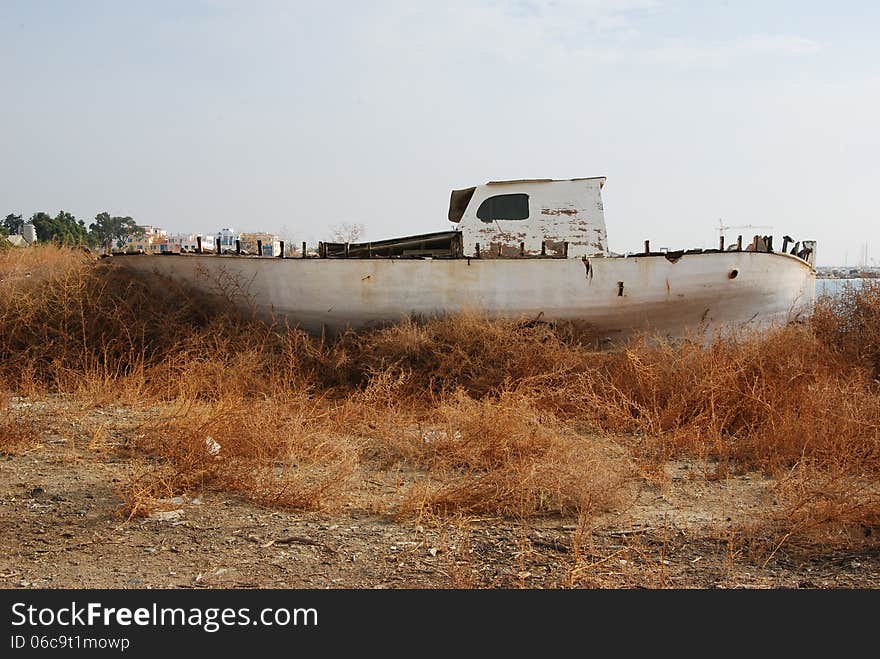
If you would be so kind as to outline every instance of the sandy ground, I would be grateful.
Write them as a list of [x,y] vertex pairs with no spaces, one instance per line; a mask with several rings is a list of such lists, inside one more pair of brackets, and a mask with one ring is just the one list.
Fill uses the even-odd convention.
[[[683,461],[668,464],[661,484],[641,480],[622,496],[620,506],[579,529],[577,518],[539,517],[521,521],[492,518],[467,518],[398,521],[374,503],[398,488],[392,473],[362,473],[357,496],[337,513],[275,511],[250,504],[237,495],[214,492],[193,493],[169,503],[171,510],[151,518],[126,519],[121,513],[120,489],[133,466],[106,449],[106,438],[121,438],[133,430],[124,408],[81,408],[61,398],[16,402],[39,418],[40,443],[22,454],[0,457],[0,587],[43,588],[322,588],[573,587],[880,588],[880,552],[876,550],[824,550],[785,543],[772,555],[754,550],[739,529],[759,515],[772,496],[772,482],[758,473],[707,481],[698,465]],[[95,442],[98,427],[105,440]]]

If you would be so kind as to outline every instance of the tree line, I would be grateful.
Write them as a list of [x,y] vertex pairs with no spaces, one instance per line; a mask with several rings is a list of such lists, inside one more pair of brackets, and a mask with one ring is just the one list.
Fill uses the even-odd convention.
[[26,222],[21,214],[8,214],[0,225],[0,234],[5,235],[21,234],[23,225],[28,222],[34,225],[37,240],[41,242],[51,242],[68,246],[77,246],[100,247],[108,251],[111,247],[123,248],[128,238],[143,234],[143,230],[131,216],[112,216],[107,212],[97,213],[94,221],[87,226],[84,220],[78,219],[71,213],[61,210],[54,217],[44,212],[36,212]]

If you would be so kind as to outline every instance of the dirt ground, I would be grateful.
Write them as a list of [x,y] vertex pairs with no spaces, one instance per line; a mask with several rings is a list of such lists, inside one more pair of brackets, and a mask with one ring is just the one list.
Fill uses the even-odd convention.
[[0,459],[0,588],[468,588],[472,587],[535,588],[583,587],[764,588],[880,588],[880,553],[876,550],[819,550],[785,542],[775,551],[756,551],[742,531],[771,502],[773,482],[760,474],[738,475],[719,480],[706,479],[698,464],[682,461],[668,464],[661,483],[643,478],[622,495],[622,504],[580,527],[576,518],[534,517],[523,521],[495,518],[398,519],[375,502],[393,499],[400,488],[399,475],[380,471],[360,472],[353,500],[334,513],[276,511],[252,505],[236,494],[197,491],[167,502],[169,510],[130,520],[121,514],[120,490],[135,467],[106,447],[135,430],[125,408],[80,407],[69,399],[48,398],[39,400],[17,399],[12,403],[38,419],[40,443],[22,453]]

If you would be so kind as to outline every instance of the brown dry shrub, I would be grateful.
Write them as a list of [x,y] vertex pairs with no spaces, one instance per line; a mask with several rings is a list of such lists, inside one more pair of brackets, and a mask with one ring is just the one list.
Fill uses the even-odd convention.
[[173,353],[151,365],[144,372],[145,392],[150,398],[162,400],[186,400],[219,401],[225,398],[238,399],[289,394],[294,387],[278,385],[279,368],[272,365],[277,361],[272,350],[276,338],[274,330],[270,325],[254,321],[234,321],[227,317],[219,317],[202,330],[195,331],[178,342]]
[[32,415],[24,408],[11,406],[10,394],[0,388],[0,455],[7,456],[21,454],[33,448],[38,444],[40,436],[35,422]]
[[166,466],[153,467],[142,465],[138,465],[127,479],[121,480],[115,489],[117,494],[122,501],[120,512],[128,519],[139,517],[147,517],[157,511],[168,510],[172,508],[170,501],[178,491],[174,481],[175,473],[174,469]]
[[215,401],[226,395],[274,395],[309,386],[315,370],[323,368],[329,355],[324,343],[282,325],[263,322],[246,316],[210,296],[165,279],[145,277],[120,267],[113,259],[96,259],[83,251],[41,245],[29,250],[13,250],[0,254],[0,374],[20,389],[70,392],[90,402],[133,401],[148,399],[202,398]]
[[[325,426],[329,432],[355,435],[363,440],[363,453],[376,461],[383,467],[393,466],[402,459],[398,438],[409,432],[418,433],[420,428],[431,423],[432,412],[439,403],[439,399],[427,393],[423,396],[412,392],[412,374],[390,368],[385,371],[374,373],[363,387],[352,391],[342,399],[332,399],[325,402],[328,412]],[[403,455],[410,450],[405,447]]]
[[811,320],[812,331],[820,341],[842,359],[845,364],[850,364],[871,369],[875,378],[880,378],[880,281],[872,280],[861,280],[861,286],[857,287],[847,282],[839,293],[833,296],[821,296],[817,301]]
[[425,469],[428,477],[411,487],[401,508],[402,515],[426,511],[445,514],[456,512],[487,513],[518,517],[544,512],[594,514],[611,506],[628,474],[628,463],[622,456],[613,454],[595,440],[572,433],[559,425],[555,418],[534,408],[527,399],[508,393],[496,398],[473,399],[460,391],[440,404],[434,414],[433,424],[421,426],[417,431],[403,429],[394,437],[387,438],[393,445],[392,450],[399,458]]
[[490,318],[474,311],[456,315],[419,321],[409,318],[389,327],[366,333],[347,333],[332,347],[346,357],[340,362],[350,370],[349,384],[362,385],[377,373],[396,372],[408,377],[410,395],[422,396],[428,399],[432,396],[461,389],[473,397],[498,394],[510,384],[534,376],[565,372],[568,368],[573,347],[589,335],[569,324],[556,326],[545,323]]
[[35,376],[51,388],[66,391],[75,390],[84,374],[93,374],[110,382],[131,375],[145,366],[171,357],[176,345],[196,328],[204,327],[216,312],[210,303],[169,282],[161,286],[152,286],[115,266],[111,259],[97,260],[83,251],[51,246],[41,246],[25,250],[11,250],[0,255],[0,367],[8,383],[18,384],[25,375]]
[[880,485],[875,474],[864,472],[847,456],[843,459],[833,459],[823,462],[808,460],[801,461],[777,483],[775,490],[779,505],[774,515],[769,516],[769,525],[780,533],[782,538],[794,537],[830,545],[858,545],[875,543],[874,530],[880,528]]
[[756,468],[783,480],[781,508],[767,511],[767,529],[781,529],[780,537],[831,542],[847,537],[853,525],[864,527],[875,543],[880,504],[876,490],[865,486],[880,475],[880,387],[864,363],[853,359],[871,347],[870,340],[862,346],[858,337],[846,336],[850,352],[830,346],[807,326],[789,326],[751,333],[718,337],[708,343],[639,340],[622,351],[601,356],[600,366],[575,378],[568,390],[576,417],[605,429],[636,434],[640,441],[632,446],[638,456],[660,465],[673,456],[692,456],[716,465],[710,476],[722,477],[731,471]]
[[789,468],[804,456],[822,458],[843,452],[860,454],[869,468],[880,470],[880,448],[877,444],[879,412],[877,388],[862,368],[841,368],[837,361],[828,357],[821,342],[804,326],[788,326],[755,333],[718,337],[708,343],[639,340],[620,352],[601,355],[601,366],[574,379],[568,388],[573,403],[579,402],[578,416],[605,429],[620,432],[636,432],[645,437],[645,449],[656,451],[662,461],[677,453],[707,457],[771,471]]
[[348,481],[357,466],[358,448],[356,442],[328,436],[320,430],[320,414],[309,399],[299,398],[248,400],[229,397],[215,402],[191,402],[165,412],[142,426],[134,443],[129,449],[132,455],[150,457],[157,461],[157,469],[130,485],[145,491],[150,497],[210,489],[239,492],[251,501],[282,508],[311,509],[331,509],[341,505]]

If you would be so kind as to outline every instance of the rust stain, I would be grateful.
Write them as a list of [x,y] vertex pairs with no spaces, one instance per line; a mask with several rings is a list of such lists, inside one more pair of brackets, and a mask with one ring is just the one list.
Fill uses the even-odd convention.
[[585,276],[588,280],[592,281],[593,275],[593,271],[591,263],[588,258],[584,258],[583,261],[585,268]]
[[516,257],[520,256],[520,250],[519,245],[512,245],[495,241],[489,243],[489,249],[481,253],[482,258],[497,258]]
[[565,249],[565,241],[555,240],[549,240],[549,239],[545,241],[546,249],[547,254],[553,255],[560,256],[564,255]]

